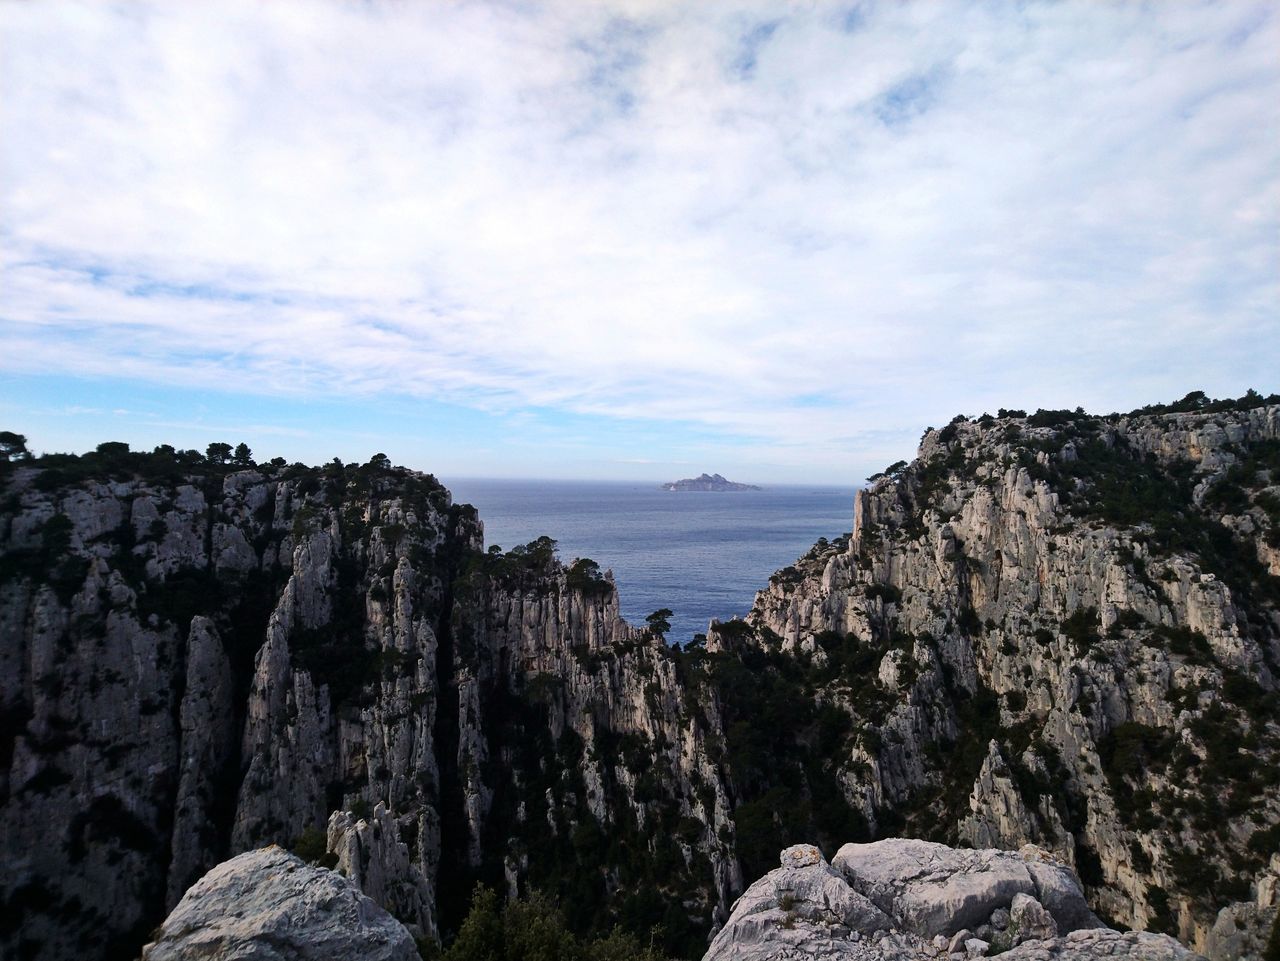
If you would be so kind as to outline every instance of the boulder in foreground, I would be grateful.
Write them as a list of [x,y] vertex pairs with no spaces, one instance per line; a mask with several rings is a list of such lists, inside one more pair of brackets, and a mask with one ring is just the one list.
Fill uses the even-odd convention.
[[935,843],[906,839],[889,839],[870,844],[846,845],[829,865],[815,846],[798,845],[782,851],[781,866],[753,884],[735,904],[730,918],[713,941],[703,961],[928,961],[970,961],[1001,952],[1011,961],[1085,961],[1105,957],[1126,957],[1140,961],[1189,961],[1197,957],[1169,936],[1145,933],[1123,933],[1103,927],[1087,905],[1073,872],[1037,851],[959,850]]
[[155,941],[143,948],[142,961],[177,961],[199,957],[203,961],[285,961],[417,961],[419,955],[408,930],[340,874],[310,865],[276,845],[244,853],[216,866],[190,888],[164,922]]

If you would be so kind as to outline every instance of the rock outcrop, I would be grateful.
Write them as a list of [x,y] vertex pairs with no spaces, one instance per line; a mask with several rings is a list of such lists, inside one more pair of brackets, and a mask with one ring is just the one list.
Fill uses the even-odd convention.
[[688,907],[685,916],[664,912],[675,938],[698,944],[741,888],[725,774],[705,749],[719,722],[714,693],[687,693],[671,650],[620,620],[614,583],[589,560],[563,566],[546,538],[506,554],[483,551],[482,527],[472,508],[456,506],[435,479],[374,460],[360,467],[236,467],[169,451],[143,455],[117,453],[59,461],[60,467],[4,465],[0,547],[0,955],[46,959],[129,956],[195,879],[228,855],[274,843],[330,854],[367,893],[428,940],[460,922],[477,875],[516,890],[582,888],[583,915],[607,930],[623,910],[644,918],[660,884]]
[[782,851],[782,865],[752,885],[734,906],[730,919],[714,939],[703,961],[820,961],[891,961],[940,958],[962,961],[1000,952],[1003,956],[1039,961],[1117,956],[1164,961],[1191,961],[1195,956],[1167,935],[1123,933],[1102,927],[1089,909],[1070,869],[1034,853],[959,850],[916,840],[889,839],[870,844],[846,844],[830,866],[815,847],[801,844]]
[[299,961],[419,961],[419,951],[408,930],[346,878],[330,870],[312,867],[280,848],[274,846],[244,853],[214,868],[190,888],[157,931],[155,940],[142,949],[142,961],[189,961],[194,958],[218,961],[253,958]]
[[859,891],[895,918],[901,927],[927,939],[937,935],[953,936],[962,929],[976,929],[987,923],[995,910],[1008,907],[1016,916],[1019,904],[1026,904],[1026,911],[1047,911],[1052,932],[1036,914],[1037,932],[1052,937],[1058,932],[1102,926],[1088,906],[1078,881],[1068,869],[1044,857],[1041,852],[1029,848],[1026,854],[992,849],[976,850],[951,848],[934,842],[897,838],[862,844],[845,844],[838,852],[832,865]]
[[[1126,926],[1171,932],[1203,951],[1220,909],[1244,901],[1280,842],[1280,781],[1270,774],[1280,757],[1280,584],[1272,558],[1280,536],[1280,406],[1253,395],[1238,402],[1210,403],[1193,397],[1174,407],[1099,418],[1068,410],[965,419],[925,433],[917,460],[896,465],[857,494],[851,536],[820,545],[772,579],[745,621],[711,627],[707,650],[756,662],[797,698],[810,697],[819,722],[803,727],[793,752],[824,735],[824,754],[788,776],[804,789],[763,778],[753,795],[778,819],[788,816],[769,791],[792,808],[833,784],[871,836],[908,832],[946,843],[1011,848],[1033,843],[1076,867],[1095,911]],[[841,835],[814,817],[806,828],[828,845]],[[739,852],[752,849],[739,824]]]
[[670,491],[723,492],[756,491],[762,489],[755,485],[729,481],[718,473],[711,475],[704,473],[695,478],[687,478],[662,485],[662,489]]
[[1254,883],[1252,900],[1231,903],[1221,909],[1208,935],[1204,952],[1211,961],[1244,961],[1265,957],[1270,941],[1280,935],[1280,852],[1272,855],[1268,868]]
[[[433,479],[375,458],[363,466],[239,465],[164,448],[145,456],[105,444],[96,454],[0,465],[0,955],[46,960],[131,956],[191,883],[224,858],[275,842],[339,864],[367,894],[429,941],[459,924],[474,878],[511,893],[537,888],[561,895],[578,930],[658,929],[670,954],[697,955],[748,877],[765,873],[784,839],[805,836],[827,846],[907,834],[939,843],[1042,854],[992,857],[986,871],[1009,903],[983,916],[957,888],[958,948],[1018,925],[1076,935],[1092,922],[1074,887],[1046,888],[1055,861],[1075,869],[1090,908],[1106,920],[1173,935],[1224,960],[1255,958],[1274,908],[1271,860],[1280,835],[1280,404],[1252,396],[1100,417],[1062,410],[957,420],[924,436],[916,461],[895,465],[856,496],[851,534],[825,541],[771,579],[746,619],[711,624],[704,642],[677,651],[621,620],[613,578],[587,559],[563,565],[546,537],[510,552],[484,551],[482,523]],[[841,876],[880,912],[906,911],[868,872]],[[825,896],[800,934],[850,926],[843,901]],[[936,922],[907,911],[892,938],[920,937]],[[1088,942],[1098,951],[1139,949],[1106,934]]]

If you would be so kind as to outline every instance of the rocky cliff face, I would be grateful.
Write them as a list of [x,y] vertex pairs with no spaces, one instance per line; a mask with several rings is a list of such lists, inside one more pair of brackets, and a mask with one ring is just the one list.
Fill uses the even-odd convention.
[[0,531],[4,562],[0,601],[0,700],[5,718],[0,769],[1,943],[6,958],[134,957],[146,934],[197,878],[227,855],[272,843],[318,848],[389,909],[427,938],[461,915],[476,877],[507,887],[578,885],[592,924],[661,922],[671,892],[688,903],[667,927],[703,933],[742,885],[733,853],[726,787],[701,747],[704,730],[717,724],[715,703],[685,699],[669,651],[620,621],[613,585],[589,562],[563,569],[546,541],[507,555],[482,553],[482,528],[472,509],[456,507],[435,480],[374,461],[363,467],[241,469],[117,451],[60,469],[9,468]]
[[696,957],[748,877],[765,873],[788,838],[813,837],[825,846],[902,834],[989,849],[1036,845],[1077,870],[1093,908],[1110,921],[1174,934],[1225,959],[1254,951],[1276,911],[1270,858],[1280,845],[1280,717],[1275,690],[1280,664],[1280,407],[1256,400],[1099,419],[1063,411],[958,421],[926,434],[915,462],[896,465],[857,496],[852,536],[824,542],[770,581],[747,620],[711,626],[705,645],[677,651],[620,620],[614,583],[589,560],[563,566],[546,538],[511,552],[484,551],[480,520],[431,479],[375,460],[361,467],[234,466],[168,450],[137,456],[110,444],[93,456],[0,467],[0,953],[18,958],[131,957],[196,878],[231,854],[278,842],[338,868],[421,937],[456,927],[476,879],[502,890],[558,894],[576,930],[660,928],[667,951]]
[[858,494],[851,539],[819,547],[761,591],[747,623],[711,631],[711,650],[759,650],[804,668],[799,686],[832,713],[831,759],[809,780],[833,781],[875,834],[896,831],[981,847],[1037,844],[1075,865],[1097,910],[1120,924],[1170,932],[1203,950],[1218,909],[1230,901],[1248,902],[1280,840],[1280,797],[1277,668],[1280,663],[1280,563],[1280,407],[1259,404],[1099,418],[1068,412],[965,420],[925,433],[917,460],[890,469]]
[[998,850],[958,850],[934,843],[894,838],[868,844],[844,844],[830,865],[813,845],[797,845],[782,851],[781,866],[755,882],[735,905],[729,921],[713,941],[703,961],[774,961],[782,958],[821,961],[972,961],[997,953],[1011,959],[1076,959],[1124,957],[1154,961],[1192,961],[1196,956],[1168,935],[1125,933],[1105,928],[1090,910],[1073,872],[1031,846],[1017,853]]

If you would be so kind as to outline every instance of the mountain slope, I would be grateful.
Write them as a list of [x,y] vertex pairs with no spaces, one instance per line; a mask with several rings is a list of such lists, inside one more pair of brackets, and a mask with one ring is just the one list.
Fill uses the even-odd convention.
[[837,784],[878,836],[898,832],[985,847],[1037,843],[1074,862],[1100,912],[1125,925],[1170,931],[1201,947],[1218,908],[1243,899],[1280,843],[1280,704],[1275,693],[1280,641],[1280,407],[1255,396],[1213,406],[1193,396],[1178,409],[1102,418],[1067,411],[957,421],[926,433],[914,463],[896,465],[858,494],[851,540],[814,551],[758,595],[746,632],[711,631],[709,649],[762,649],[805,666],[802,687],[849,726],[818,778]]
[[1202,948],[1218,908],[1276,886],[1267,860],[1280,846],[1280,722],[1275,691],[1280,661],[1280,397],[1218,403],[1192,396],[1177,405],[1098,419],[1079,412],[1005,413],[926,432],[916,461],[895,465],[857,496],[852,535],[821,542],[761,591],[747,620],[711,625],[705,643],[678,650],[620,620],[614,583],[590,560],[561,564],[546,537],[511,552],[484,551],[481,520],[432,479],[375,458],[365,465],[257,465],[227,450],[138,454],[108,443],[92,455],[0,462],[0,952],[17,958],[130,957],[194,878],[232,853],[276,841],[338,868],[425,938],[457,929],[477,879],[505,892],[539,888],[560,898],[576,931],[657,930],[666,951],[697,957],[748,878],[767,872],[783,845],[807,837],[825,848],[897,834],[1002,849],[1032,842],[1075,864],[1095,909],[1114,922],[1171,932]]
[[[429,476],[390,467],[382,457],[358,467],[244,466],[169,449],[146,455],[105,444],[95,455],[9,464],[1,526],[0,697],[5,719],[0,784],[4,955],[8,957],[130,957],[191,882],[227,855],[271,842],[321,849],[325,830],[395,914],[427,936],[459,922],[475,878],[509,888],[534,883],[574,897],[581,928],[660,926],[669,942],[697,947],[740,883],[728,822],[727,792],[701,748],[701,726],[717,723],[715,703],[685,699],[669,650],[620,621],[613,585],[589,561],[563,568],[546,539],[507,554],[482,553],[482,524]],[[336,810],[373,825],[363,833],[328,824]]]

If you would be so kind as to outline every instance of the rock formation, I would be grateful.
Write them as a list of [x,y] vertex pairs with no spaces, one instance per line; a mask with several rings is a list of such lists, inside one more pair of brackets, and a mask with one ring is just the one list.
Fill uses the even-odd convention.
[[[1280,846],[1280,614],[1280,404],[1254,396],[1102,417],[1062,411],[963,419],[925,434],[917,460],[895,466],[857,495],[851,535],[824,541],[769,581],[746,620],[711,625],[704,644],[677,651],[620,620],[613,580],[587,559],[562,565],[547,538],[506,553],[484,550],[481,521],[432,479],[375,458],[364,466],[233,465],[163,448],[144,456],[106,444],[96,454],[0,464],[0,955],[42,959],[131,957],[195,879],[226,857],[275,842],[340,865],[365,892],[428,940],[459,924],[473,883],[558,895],[577,930],[660,929],[666,951],[695,956],[749,877],[767,871],[784,839],[807,835],[827,846],[899,835],[979,848],[1036,849],[1077,870],[1091,908],[1107,921],[1170,933],[1224,961],[1255,955],[1275,906],[1271,858]],[[1035,910],[1020,900],[1019,918],[1043,926]]]
[[189,889],[158,930],[154,941],[142,949],[142,961],[189,961],[192,957],[215,961],[251,958],[286,958],[292,961],[419,961],[419,952],[409,931],[356,886],[335,872],[313,867],[275,846],[244,853],[214,868]]
[[1204,952],[1213,961],[1230,961],[1265,957],[1269,941],[1280,936],[1280,902],[1280,852],[1272,855],[1268,868],[1254,883],[1252,900],[1232,903],[1222,908],[1208,934]]
[[[608,927],[623,916],[642,929],[666,919],[673,938],[697,945],[740,888],[726,781],[703,747],[719,723],[714,697],[687,697],[670,650],[619,619],[613,582],[588,560],[563,567],[546,539],[505,554],[483,552],[481,522],[431,478],[387,465],[239,468],[161,453],[85,458],[58,467],[7,465],[0,529],[0,709],[5,720],[0,748],[0,955],[43,959],[135,956],[146,935],[202,873],[231,854],[270,843],[325,848],[369,894],[428,939],[462,918],[475,879],[508,888],[578,889],[579,925]],[[688,906],[669,912],[667,894]]]
[[711,475],[703,473],[695,478],[687,478],[662,485],[662,489],[670,491],[727,492],[750,491],[759,491],[759,487],[754,485],[729,481],[718,473]]
[[[806,787],[788,793],[789,802],[834,783],[874,836],[892,832],[1008,849],[1032,843],[1075,865],[1096,910],[1125,926],[1168,931],[1203,951],[1221,907],[1247,900],[1280,843],[1280,779],[1274,774],[1280,743],[1276,686],[1280,656],[1280,566],[1280,408],[1255,396],[1233,404],[1194,403],[1101,418],[1065,411],[957,421],[925,434],[916,461],[897,465],[858,494],[851,537],[820,545],[761,592],[747,621],[712,626],[707,649],[747,657],[811,699],[821,714],[801,731],[801,740],[826,734],[823,762],[801,773]],[[840,835],[814,820],[809,829],[832,844]],[[751,847],[739,818],[739,849]],[[785,818],[784,804],[765,809]]]
[[846,844],[830,865],[813,845],[797,845],[782,851],[781,866],[753,884],[734,906],[729,920],[713,941],[703,961],[773,961],[784,958],[800,961],[889,961],[934,958],[962,961],[1000,952],[1007,957],[1034,959],[1122,956],[1164,961],[1188,961],[1195,956],[1167,935],[1123,933],[1102,927],[1088,906],[1072,870],[1032,850],[1020,854],[995,850],[959,850],[927,842],[894,838],[868,844]]

